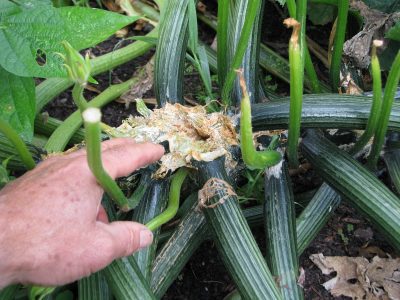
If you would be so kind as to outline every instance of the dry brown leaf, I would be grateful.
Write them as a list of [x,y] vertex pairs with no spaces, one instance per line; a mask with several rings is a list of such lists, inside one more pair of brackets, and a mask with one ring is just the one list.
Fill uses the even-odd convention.
[[360,239],[363,239],[364,241],[368,241],[372,239],[373,237],[373,232],[371,228],[369,227],[365,228],[359,228],[354,231],[354,236]]
[[109,10],[115,12],[121,13],[122,11],[122,10],[118,4],[113,0],[102,0],[102,2],[106,7]]
[[154,63],[154,56],[145,66],[141,67],[137,70],[133,76],[135,83],[131,87],[129,91],[123,95],[119,99],[115,100],[120,103],[125,103],[125,105],[128,109],[130,103],[134,102],[138,99],[141,99],[146,92],[151,89],[153,85]]
[[142,19],[140,19],[136,21],[135,24],[134,28],[133,29],[138,31],[142,31],[144,27],[145,27],[148,22]]
[[115,35],[118,38],[124,38],[128,35],[129,31],[128,27],[125,27],[121,29],[116,32]]
[[93,92],[97,94],[100,94],[101,92],[98,88],[92,85],[88,84],[85,86],[86,91],[87,90]]
[[298,278],[297,283],[301,288],[304,288],[305,279],[306,279],[305,275],[305,271],[303,267],[300,267],[299,273],[300,273]]
[[347,257],[343,256],[331,257],[324,257],[322,253],[310,255],[310,259],[321,269],[322,273],[328,275],[336,271],[336,276],[322,285],[334,296],[347,296],[353,299],[382,300],[400,300],[400,259],[384,258],[374,257],[370,263],[365,257]]
[[343,51],[344,55],[357,67],[363,69],[368,68],[370,61],[370,50],[372,39],[383,39],[385,32],[393,26],[400,18],[400,11],[392,14],[386,14],[377,10],[371,9],[362,1],[358,0],[353,0],[351,3],[351,8],[358,11],[364,19],[364,24],[363,29],[344,44]]

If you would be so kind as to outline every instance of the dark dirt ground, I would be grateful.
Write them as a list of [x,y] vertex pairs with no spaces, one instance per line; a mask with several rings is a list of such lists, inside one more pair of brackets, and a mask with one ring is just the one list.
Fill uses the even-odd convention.
[[[300,265],[305,271],[305,282],[304,287],[305,299],[348,299],[344,297],[334,298],[320,285],[332,277],[323,275],[315,265],[308,258],[311,253],[322,253],[326,256],[332,255],[359,256],[363,246],[375,246],[393,257],[397,256],[380,234],[371,227],[370,223],[351,207],[343,203],[337,210],[332,218],[313,242],[301,256]],[[213,242],[209,241],[203,244],[195,253],[175,282],[169,289],[163,299],[221,299],[235,288],[224,267]],[[263,41],[272,46],[276,46],[282,55],[286,55],[279,45],[286,45],[290,35],[285,28],[276,24],[281,24],[280,16],[282,12],[280,8],[267,1],[265,12],[265,28],[267,28]],[[112,84],[129,79],[137,67],[145,65],[155,52],[151,52],[129,63],[96,77],[99,83],[96,87],[100,91]],[[113,126],[119,125],[123,119],[135,113],[133,104],[127,109],[124,104],[114,102],[103,108],[103,121]],[[44,110],[54,117],[64,119],[76,109],[71,100],[69,91],[63,93],[56,99],[46,106]],[[188,74],[185,78],[185,96],[194,100],[201,89],[198,85],[199,80],[196,75]],[[310,36],[321,45],[326,48],[330,24],[323,28],[310,25]],[[113,37],[92,50],[93,55],[100,55],[113,49],[118,42],[121,47],[129,42]],[[292,178],[295,185],[302,184],[301,190],[306,190],[315,185],[313,175],[298,175]],[[262,228],[252,228],[261,248],[265,254],[265,238]],[[212,39],[212,31],[204,26],[200,26],[200,38],[210,43]],[[287,94],[289,87],[278,80],[274,80],[278,85],[277,93]],[[211,1],[204,1],[211,12],[216,10],[215,3]],[[326,77],[326,69],[318,64],[318,72],[322,77]],[[142,98],[153,98],[155,94],[150,90]],[[97,94],[92,92],[87,92],[86,96],[90,99]],[[142,34],[131,30],[129,35]],[[339,235],[339,229],[343,230],[344,237]],[[309,186],[303,186],[307,181]]]

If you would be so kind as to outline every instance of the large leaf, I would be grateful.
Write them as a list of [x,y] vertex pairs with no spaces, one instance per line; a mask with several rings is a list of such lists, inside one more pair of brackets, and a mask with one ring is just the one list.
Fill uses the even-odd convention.
[[379,10],[386,13],[390,13],[395,12],[400,10],[400,1],[398,0],[383,0],[385,1],[379,0],[363,0],[363,2],[371,8]]
[[[136,17],[129,17],[99,9],[76,7],[55,8],[47,5],[20,6],[18,11],[9,4],[11,2],[4,0],[0,0],[0,11],[3,6],[8,7],[9,15],[0,15],[0,65],[10,72],[20,76],[49,77],[63,77],[67,75],[62,65],[62,60],[57,53],[65,53],[60,41],[66,40],[76,49],[80,50],[94,45],[106,39],[117,30],[136,20]],[[37,57],[40,53],[42,60],[37,62]]]
[[21,136],[25,140],[31,140],[33,136],[33,126],[35,114],[35,87],[33,78],[20,77],[8,72],[0,66],[0,118],[10,124]]
[[0,18],[2,18],[4,16],[14,14],[20,12],[21,10],[18,5],[14,4],[14,3],[4,0],[0,0]]
[[385,37],[393,40],[400,41],[400,21],[399,21],[386,33]]

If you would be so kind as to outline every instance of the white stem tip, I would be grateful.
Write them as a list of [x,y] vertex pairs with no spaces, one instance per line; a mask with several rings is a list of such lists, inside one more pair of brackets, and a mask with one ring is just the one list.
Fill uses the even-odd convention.
[[99,108],[87,108],[82,114],[83,120],[86,122],[91,123],[95,123],[100,122],[101,118],[101,112]]
[[373,40],[373,45],[376,47],[381,47],[383,45],[383,41],[381,40]]

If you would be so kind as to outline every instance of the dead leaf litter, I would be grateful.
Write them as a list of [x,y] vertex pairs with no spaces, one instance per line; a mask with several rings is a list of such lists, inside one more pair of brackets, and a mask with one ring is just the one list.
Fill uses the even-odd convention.
[[376,256],[370,261],[363,257],[354,257],[338,256],[326,257],[321,253],[310,255],[311,260],[326,276],[336,271],[336,276],[322,285],[334,296],[347,296],[353,299],[380,300],[400,300],[400,258],[381,258]]

